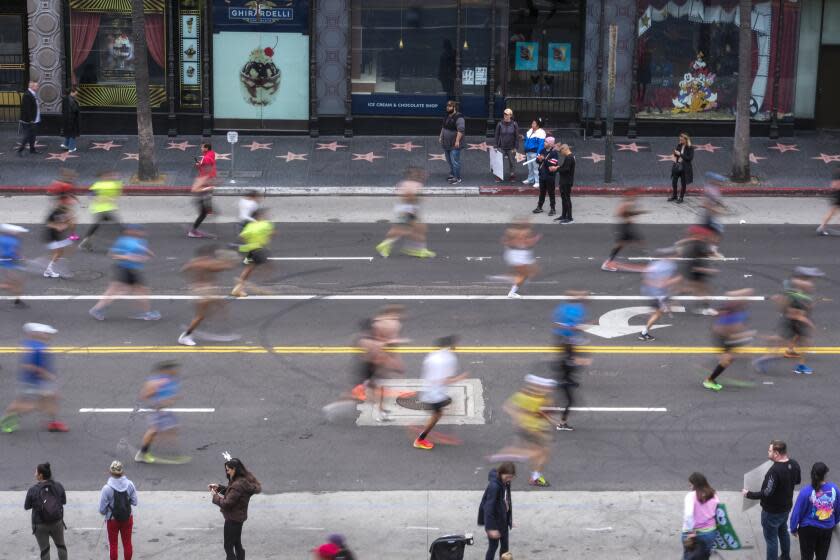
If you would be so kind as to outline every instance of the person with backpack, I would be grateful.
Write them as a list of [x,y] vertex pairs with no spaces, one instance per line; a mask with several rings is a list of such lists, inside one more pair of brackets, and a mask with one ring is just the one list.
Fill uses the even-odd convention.
[[63,508],[66,503],[66,494],[62,485],[52,479],[51,464],[48,462],[37,465],[35,475],[37,483],[28,489],[25,499],[24,510],[32,510],[32,529],[39,547],[41,560],[50,560],[50,537],[57,548],[59,560],[67,560],[68,556],[64,538],[65,525],[63,519]]
[[120,461],[114,460],[109,467],[110,477],[101,490],[99,504],[99,513],[105,517],[109,544],[110,560],[118,560],[118,535],[122,541],[125,560],[131,560],[133,555],[132,538],[133,519],[132,508],[138,505],[137,493],[134,484],[124,475],[124,465]]
[[488,475],[488,482],[479,507],[477,524],[485,528],[488,539],[488,548],[484,560],[494,560],[497,550],[501,554],[507,553],[509,548],[509,532],[513,525],[512,503],[510,486],[511,482],[516,475],[516,469],[513,462],[504,462],[496,469],[491,469]]

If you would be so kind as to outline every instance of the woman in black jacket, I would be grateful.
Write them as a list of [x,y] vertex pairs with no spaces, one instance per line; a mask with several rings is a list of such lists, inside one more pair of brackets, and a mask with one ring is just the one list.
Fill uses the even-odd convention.
[[77,150],[76,145],[76,139],[79,135],[80,123],[80,113],[79,104],[77,98],[77,89],[74,85],[64,99],[62,108],[63,112],[63,135],[66,141],[60,147],[74,153]]
[[509,531],[513,526],[512,502],[510,488],[510,484],[515,475],[515,465],[511,462],[504,462],[496,469],[492,469],[488,474],[488,485],[483,495],[478,514],[478,525],[483,525],[488,537],[488,548],[486,553],[485,560],[494,560],[498,548],[500,555],[509,551]]
[[[671,173],[672,185],[672,194],[668,201],[675,201],[678,203],[683,203],[687,185],[693,183],[693,170],[692,163],[694,152],[690,138],[687,133],[680,133],[678,145],[673,151],[674,162]],[[678,180],[681,181],[681,188],[679,196],[677,196],[677,186]]]

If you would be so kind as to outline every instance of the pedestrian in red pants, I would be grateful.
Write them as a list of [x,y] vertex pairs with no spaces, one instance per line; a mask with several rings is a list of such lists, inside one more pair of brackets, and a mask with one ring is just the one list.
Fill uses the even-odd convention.
[[133,483],[125,477],[123,464],[119,461],[113,461],[110,466],[110,477],[101,492],[99,507],[100,514],[104,515],[106,520],[110,554],[110,560],[118,560],[118,536],[121,538],[125,560],[131,560],[133,555],[132,538],[133,519],[132,512],[132,507],[137,505],[137,493]]

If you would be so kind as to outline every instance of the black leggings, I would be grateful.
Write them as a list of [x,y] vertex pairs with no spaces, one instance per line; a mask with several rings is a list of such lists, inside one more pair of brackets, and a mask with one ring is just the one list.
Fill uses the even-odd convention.
[[831,530],[808,526],[798,528],[799,540],[801,556],[802,560],[825,560],[828,554],[829,546],[831,542]]
[[500,531],[500,539],[493,539],[488,537],[488,547],[485,560],[494,560],[496,554],[496,550],[499,549],[500,555],[509,551],[509,533],[506,527],[504,531]]
[[199,214],[195,221],[193,225],[193,230],[197,230],[202,223],[210,213],[212,209],[212,204],[209,197],[202,197],[197,199],[196,203],[199,211]]
[[555,209],[556,204],[555,193],[555,179],[553,176],[546,178],[540,178],[539,182],[540,186],[540,190],[537,208],[542,208],[547,194],[548,194],[551,209]]
[[96,214],[96,221],[92,223],[85,235],[85,238],[89,238],[93,236],[103,222],[112,222],[119,225],[119,221],[115,213],[109,212],[103,212]]
[[[686,189],[686,177],[684,172],[679,174],[675,173],[672,173],[672,197],[675,198],[683,199],[685,195]],[[678,198],[677,191],[678,179],[681,183],[681,189]]]
[[224,527],[224,548],[226,555],[226,560],[245,560],[245,552],[242,546],[241,539],[241,535],[243,526],[243,522],[238,522],[225,520]]
[[561,219],[565,219],[572,220],[572,206],[571,195],[572,185],[570,184],[567,185],[561,184],[560,187],[561,202],[562,206]]
[[566,401],[565,407],[561,415],[561,419],[564,423],[569,415],[570,409],[574,404],[574,390],[577,384],[575,380],[574,375],[576,369],[575,360],[574,346],[562,340],[558,340],[556,344],[557,346],[558,360],[555,367],[558,374],[557,379],[557,388],[564,393]]

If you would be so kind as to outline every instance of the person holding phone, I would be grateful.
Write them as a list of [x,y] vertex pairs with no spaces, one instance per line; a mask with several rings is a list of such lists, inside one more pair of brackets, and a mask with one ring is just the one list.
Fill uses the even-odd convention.
[[245,560],[245,551],[242,546],[241,537],[243,525],[247,518],[248,506],[252,496],[261,492],[262,488],[260,483],[238,458],[231,458],[225,462],[224,467],[228,482],[227,486],[216,484],[209,484],[208,489],[211,495],[213,503],[219,507],[224,518],[224,548],[226,555],[226,560]]

